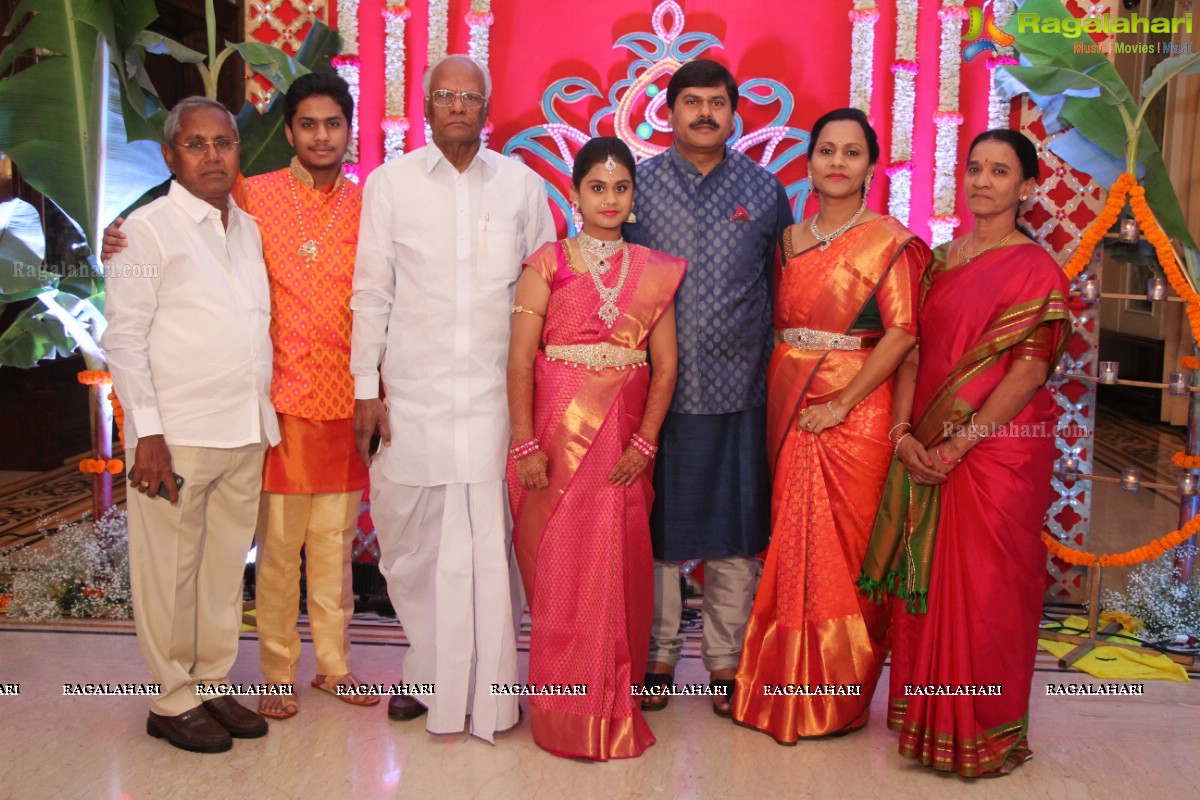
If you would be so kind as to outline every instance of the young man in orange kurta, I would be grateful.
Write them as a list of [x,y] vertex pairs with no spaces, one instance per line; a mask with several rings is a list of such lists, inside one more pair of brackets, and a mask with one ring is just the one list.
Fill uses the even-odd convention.
[[[260,523],[256,575],[257,617],[261,667],[266,681],[277,684],[294,684],[301,647],[297,630],[301,547],[305,551],[308,607],[317,665],[313,686],[354,704],[375,704],[378,697],[361,697],[337,688],[358,685],[351,672],[348,626],[354,609],[350,561],[361,494],[368,481],[365,465],[356,453],[352,428],[353,384],[349,368],[351,317],[349,304],[362,199],[361,189],[346,178],[342,165],[348,142],[353,103],[346,83],[336,76],[312,74],[296,80],[283,99],[287,138],[297,152],[288,168],[241,180],[233,193],[239,205],[259,220],[271,294],[270,333],[275,355],[271,394],[281,427],[282,442],[268,451],[263,476],[263,519]],[[260,701],[259,712],[274,718],[289,718],[299,709],[295,696],[267,696]]]

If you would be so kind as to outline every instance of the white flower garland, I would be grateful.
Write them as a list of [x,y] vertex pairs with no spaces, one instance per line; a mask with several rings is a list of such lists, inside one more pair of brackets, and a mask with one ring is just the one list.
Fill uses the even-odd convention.
[[958,129],[964,120],[958,109],[959,95],[959,81],[962,58],[960,47],[963,20],[970,16],[962,0],[945,0],[938,14],[941,21],[941,32],[939,54],[939,98],[938,111],[933,115],[936,127],[935,148],[935,163],[933,187],[933,215],[929,218],[931,245],[935,247],[951,240],[961,220],[955,214]]
[[919,70],[917,60],[917,27],[919,8],[917,0],[896,0],[896,38],[895,61],[891,68],[894,78],[894,95],[892,112],[891,161],[886,171],[889,178],[889,213],[907,226],[909,222],[911,203],[912,171],[912,137],[915,124],[916,76]]
[[[448,40],[448,12],[449,0],[430,0],[428,12],[428,30],[427,65],[432,65],[447,54]],[[432,142],[432,133],[428,120],[424,120],[424,126],[426,142]]]
[[405,115],[406,105],[406,83],[405,72],[406,52],[405,41],[406,23],[411,15],[405,0],[390,0],[382,12],[385,20],[385,116],[381,124],[384,134],[385,161],[403,154],[405,146],[405,137],[410,122]]
[[447,54],[448,32],[448,12],[449,0],[430,0],[429,6],[427,63],[432,64]]
[[852,24],[851,71],[849,105],[860,110],[869,115],[871,102],[875,30],[875,24],[880,16],[874,0],[854,0],[854,9],[848,13]]
[[[471,11],[467,13],[465,17],[470,33],[468,54],[486,68],[489,62],[490,28],[494,21],[491,11],[491,0],[472,0]],[[487,124],[481,134],[482,146],[486,148],[488,143],[488,138],[493,126]]]
[[347,152],[345,158],[346,175],[357,183],[359,178],[357,169],[359,136],[360,61],[358,55],[358,15],[359,5],[358,0],[340,0],[337,4],[338,20],[338,31],[342,40],[342,53],[332,58],[332,63],[340,77],[347,82],[354,104],[353,117],[350,121],[351,129]]
[[[988,102],[988,129],[1009,128],[1011,101],[1002,98],[999,92],[999,84],[994,73],[997,67],[1018,64],[1012,46],[1002,46],[996,54],[988,59],[987,66],[991,73]],[[996,25],[1002,29],[1008,22],[1016,11],[1016,3],[1012,0],[992,0],[992,15]]]

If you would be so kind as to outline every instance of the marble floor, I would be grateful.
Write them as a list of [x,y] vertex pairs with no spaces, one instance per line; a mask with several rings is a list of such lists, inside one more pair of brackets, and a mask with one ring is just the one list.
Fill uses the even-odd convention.
[[[659,741],[642,758],[598,764],[557,758],[534,746],[527,722],[490,745],[466,736],[431,736],[419,722],[389,722],[382,707],[355,709],[301,683],[299,716],[272,724],[267,738],[236,742],[228,754],[200,755],[182,752],[144,734],[145,704],[143,698],[62,697],[62,683],[148,681],[133,635],[119,627],[35,626],[0,621],[0,685],[20,683],[20,695],[0,695],[0,799],[9,800],[92,798],[173,800],[234,797],[368,800],[387,797],[520,799],[563,798],[1050,798],[1178,798],[1194,796],[1200,777],[1194,750],[1200,735],[1200,686],[1150,681],[1142,698],[1061,698],[1044,696],[1046,682],[1094,682],[1086,676],[1038,668],[1031,710],[1033,761],[1004,779],[973,782],[934,773],[898,757],[894,735],[883,725],[885,694],[877,692],[868,729],[849,736],[782,747],[766,736],[713,716],[703,698],[674,698],[667,710],[647,717]],[[378,642],[355,644],[356,673],[367,682],[396,681],[403,648]],[[243,641],[231,681],[258,683],[257,642],[250,634]],[[687,658],[678,670],[681,683],[706,680],[699,659]],[[306,644],[300,668],[302,679],[314,672],[310,645]]]

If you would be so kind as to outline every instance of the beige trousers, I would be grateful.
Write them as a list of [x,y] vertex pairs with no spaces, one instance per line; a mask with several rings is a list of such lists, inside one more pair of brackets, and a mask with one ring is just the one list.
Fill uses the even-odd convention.
[[305,550],[307,601],[318,675],[342,675],[351,672],[349,629],[354,607],[351,567],[351,555],[361,490],[311,495],[264,493],[257,540],[256,607],[261,669],[266,682],[294,684],[302,644],[296,628],[298,618],[301,548]]
[[[725,558],[704,560],[703,627],[701,653],[703,664],[709,672],[725,669],[737,669],[746,626],[753,602],[757,575],[757,558],[753,556],[731,556]],[[679,585],[679,570],[681,562],[655,560],[655,602],[649,661],[665,663],[674,667],[680,659],[684,638],[680,633],[683,605]]]
[[[129,551],[135,625],[140,649],[154,680],[162,686],[162,694],[150,703],[152,712],[172,716],[186,712],[202,702],[194,690],[197,684],[215,685],[224,682],[237,654],[242,612],[242,588],[245,559],[255,533],[265,446],[259,444],[229,449],[169,446],[174,471],[185,479],[178,504],[131,490],[128,494]],[[129,450],[128,462],[136,465],[136,449]]]

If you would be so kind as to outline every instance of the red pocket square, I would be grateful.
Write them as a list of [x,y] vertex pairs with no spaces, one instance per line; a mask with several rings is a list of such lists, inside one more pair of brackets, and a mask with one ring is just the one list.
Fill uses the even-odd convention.
[[750,216],[743,206],[739,205],[735,213],[730,217],[731,221],[750,221]]

